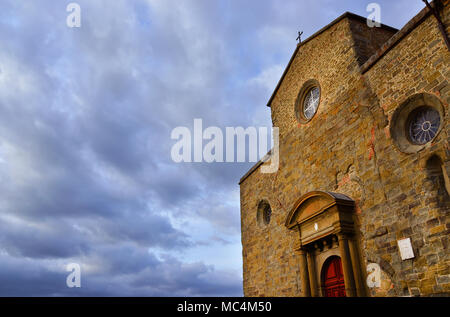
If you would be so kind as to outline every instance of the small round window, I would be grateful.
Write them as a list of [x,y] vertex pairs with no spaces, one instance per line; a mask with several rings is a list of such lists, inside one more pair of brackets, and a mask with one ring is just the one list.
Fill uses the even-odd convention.
[[440,116],[439,112],[431,107],[421,107],[414,110],[409,116],[407,125],[408,129],[409,137],[412,143],[422,145],[427,143],[434,139],[434,138],[438,132],[440,125]]
[[304,83],[298,95],[295,105],[295,113],[300,123],[306,123],[310,121],[314,116],[317,112],[319,105],[320,105],[321,91],[319,84],[317,80],[311,79]]
[[320,89],[317,87],[312,87],[314,88],[309,89],[305,96],[303,104],[303,113],[306,119],[309,120],[314,116],[317,111],[319,105],[320,95]]
[[257,216],[257,221],[260,226],[268,225],[270,223],[271,217],[271,213],[272,213],[270,205],[266,200],[262,200],[258,205]]

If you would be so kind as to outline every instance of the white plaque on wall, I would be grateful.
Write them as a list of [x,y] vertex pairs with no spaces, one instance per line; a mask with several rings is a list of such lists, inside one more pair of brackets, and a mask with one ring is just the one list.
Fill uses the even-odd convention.
[[400,253],[402,260],[405,260],[410,259],[415,257],[414,254],[410,238],[405,238],[407,239],[398,240],[398,245],[400,252]]

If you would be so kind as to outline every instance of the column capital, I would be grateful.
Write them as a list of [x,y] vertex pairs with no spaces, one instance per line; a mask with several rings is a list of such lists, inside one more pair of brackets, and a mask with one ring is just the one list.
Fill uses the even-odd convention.
[[339,232],[335,235],[337,235],[339,241],[346,240],[350,240],[351,238],[351,234],[346,232]]
[[294,252],[300,255],[306,255],[307,253],[307,249],[303,246],[297,246],[294,248]]

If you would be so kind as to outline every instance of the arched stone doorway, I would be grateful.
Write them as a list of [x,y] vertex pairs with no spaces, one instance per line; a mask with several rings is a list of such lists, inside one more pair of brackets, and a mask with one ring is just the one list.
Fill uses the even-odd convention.
[[324,297],[346,297],[345,289],[345,285],[343,272],[341,258],[338,256],[332,256],[327,259],[322,268],[321,276],[322,286],[322,293]]
[[363,280],[360,257],[355,237],[354,219],[355,205],[354,201],[346,195],[337,193],[314,191],[303,195],[295,204],[289,213],[285,224],[288,229],[298,231],[299,237],[295,250],[299,256],[300,264],[300,277],[303,296],[326,296],[326,292],[321,275],[323,266],[328,264],[327,259],[331,256],[335,256],[340,259],[342,270],[342,276],[344,280],[345,295],[350,297],[357,296],[366,296],[366,290]]

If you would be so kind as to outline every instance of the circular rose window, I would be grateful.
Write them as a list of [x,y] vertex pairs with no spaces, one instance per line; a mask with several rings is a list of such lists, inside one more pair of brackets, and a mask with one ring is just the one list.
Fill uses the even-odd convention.
[[443,127],[441,122],[444,122],[444,108],[439,98],[433,95],[424,93],[420,93],[410,97],[397,107],[392,116],[390,126],[390,134],[395,144],[402,153],[416,153],[430,146],[432,141],[436,139]]
[[321,93],[321,89],[318,81],[314,79],[310,79],[304,83],[297,97],[295,104],[295,113],[297,118],[299,122],[304,124],[310,121],[314,117],[318,110],[320,103]]
[[320,95],[320,89],[317,87],[313,87],[306,93],[303,104],[303,113],[306,119],[309,120],[314,116],[317,111],[319,105]]
[[422,145],[427,143],[434,139],[439,129],[440,125],[440,117],[439,112],[434,109],[430,107],[420,107],[411,113],[408,119],[408,129],[410,139],[414,144]]

